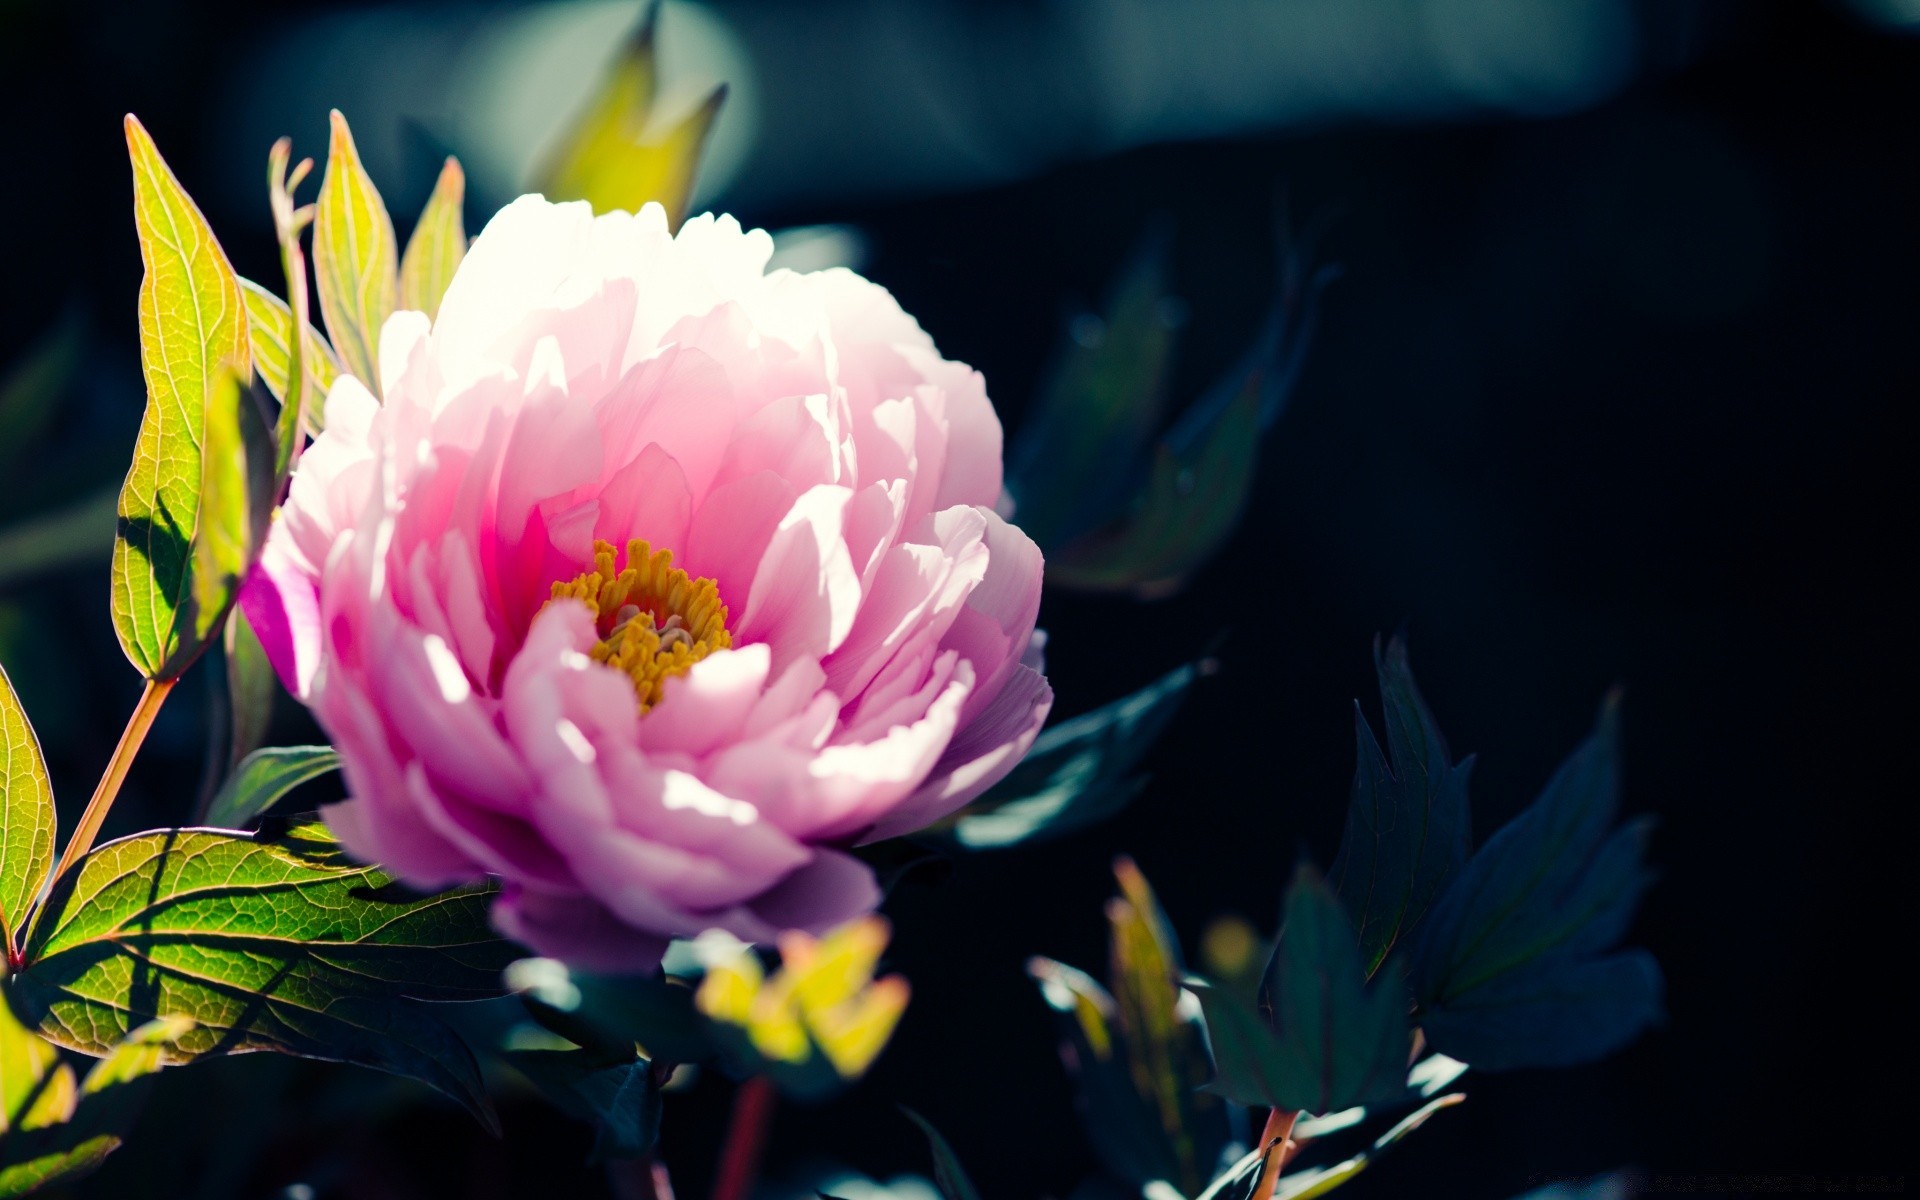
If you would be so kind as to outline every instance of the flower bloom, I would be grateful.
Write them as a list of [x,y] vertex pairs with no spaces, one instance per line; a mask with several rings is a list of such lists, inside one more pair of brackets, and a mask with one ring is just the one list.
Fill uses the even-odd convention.
[[528,195],[494,217],[460,266],[436,317],[398,311],[380,334],[381,402],[356,378],[339,378],[242,604],[283,679],[310,707],[340,752],[349,798],[326,813],[346,849],[425,889],[497,874],[496,925],[539,952],[593,968],[646,969],[671,938],[717,928],[754,942],[794,929],[819,932],[877,905],[874,875],[847,847],[912,831],[960,806],[1009,771],[1029,746],[1052,702],[1033,636],[1043,565],[1035,544],[999,516],[1002,431],[977,372],[946,360],[886,291],[848,271],[766,273],[771,239],[728,218],[695,217],[673,236],[659,207],[604,215]]

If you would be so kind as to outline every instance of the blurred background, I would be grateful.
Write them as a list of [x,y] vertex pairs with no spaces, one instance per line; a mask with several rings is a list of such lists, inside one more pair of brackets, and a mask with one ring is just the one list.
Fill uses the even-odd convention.
[[[982,368],[1009,428],[1150,228],[1166,230],[1180,338],[1171,390],[1193,396],[1234,364],[1273,301],[1283,209],[1339,267],[1290,406],[1269,435],[1246,518],[1226,549],[1175,595],[1151,603],[1050,593],[1043,613],[1059,715],[1088,710],[1223,641],[1218,675],[1201,684],[1147,762],[1154,782],[1122,817],[1058,843],[968,858],[896,891],[894,965],[914,982],[914,1005],[876,1071],[846,1099],[776,1118],[768,1176],[839,1162],[879,1178],[926,1169],[926,1144],[893,1106],[908,1103],[945,1131],[990,1199],[1067,1195],[1092,1167],[1045,1010],[1021,966],[1035,952],[1099,970],[1113,855],[1135,855],[1190,949],[1213,918],[1237,912],[1270,933],[1291,863],[1334,854],[1353,764],[1351,699],[1372,705],[1371,638],[1404,627],[1422,685],[1456,751],[1477,752],[1475,821],[1482,836],[1528,801],[1587,727],[1606,688],[1625,685],[1628,808],[1658,814],[1657,884],[1634,931],[1669,974],[1669,1024],[1611,1060],[1581,1070],[1468,1077],[1471,1099],[1343,1194],[1503,1199],[1553,1180],[1629,1167],[1656,1193],[1858,1192],[1911,1157],[1912,1002],[1896,976],[1914,941],[1909,610],[1911,407],[1920,394],[1919,5],[1910,0],[1707,3],[1690,0],[672,0],[659,26],[668,109],[730,84],[697,201],[775,230],[791,265],[853,264],[894,291],[951,356]],[[639,14],[629,0],[517,4],[0,0],[0,656],[41,732],[69,826],[138,691],[110,633],[105,572],[115,492],[143,406],[133,308],[139,270],[119,116],[137,111],[248,277],[277,279],[263,168],[275,135],[320,156],[328,107],[343,109],[404,233],[450,149],[470,171],[469,229],[512,194]],[[505,1143],[405,1083],[262,1059],[169,1072],[134,1144],[84,1187],[90,1196],[543,1196],[608,1194],[585,1132],[532,1101],[505,1103]],[[203,768],[206,683],[166,710],[108,833],[185,820]],[[663,1152],[684,1197],[704,1195],[730,1089],[711,1077],[669,1100]],[[61,371],[56,403],[30,402],[28,371]],[[314,736],[283,703],[279,741]]]

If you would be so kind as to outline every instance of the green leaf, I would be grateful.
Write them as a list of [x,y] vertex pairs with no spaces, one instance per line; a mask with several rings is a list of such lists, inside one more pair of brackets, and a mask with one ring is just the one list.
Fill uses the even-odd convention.
[[623,1056],[580,1048],[568,1050],[511,1050],[503,1056],[547,1097],[568,1113],[593,1125],[596,1134],[591,1157],[596,1160],[641,1158],[652,1153],[658,1138],[663,1102],[660,1080],[650,1063],[629,1051]]
[[463,220],[465,178],[458,161],[449,156],[413,232],[401,260],[399,282],[401,308],[424,312],[431,318],[435,317],[442,299],[467,249]]
[[1194,571],[1222,547],[1235,528],[1251,491],[1260,448],[1261,412],[1266,402],[1263,376],[1256,372],[1243,379],[1210,421],[1182,439],[1178,429],[1155,448],[1144,485],[1122,518],[1048,554],[1048,582],[1094,591],[1127,593],[1153,599],[1174,593]]
[[[207,414],[217,395],[232,395],[217,382],[223,373],[245,375],[250,371],[248,339],[239,282],[207,223],[167,167],[144,128],[130,115],[125,126],[134,175],[135,216],[145,271],[140,291],[140,332],[148,402],[118,510],[119,534],[113,553],[113,618],[122,648],[136,667],[150,679],[172,678],[198,654],[217,616],[202,607],[204,593],[195,584],[195,547],[201,513]],[[223,479],[228,463],[216,468]]]
[[1453,764],[1445,741],[1413,680],[1404,642],[1396,636],[1382,652],[1376,641],[1375,654],[1387,743],[1386,756],[1356,703],[1355,717],[1358,759],[1345,833],[1329,877],[1357,924],[1365,969],[1372,975],[1397,944],[1415,928],[1467,858],[1470,837],[1467,789],[1472,759]]
[[1390,972],[1373,987],[1367,987],[1351,923],[1337,897],[1311,867],[1302,864],[1287,894],[1282,929],[1263,982],[1257,1008],[1237,993],[1204,980],[1191,980],[1204,1012],[1218,1075],[1210,1088],[1242,1103],[1319,1114],[1398,1099],[1405,1093],[1410,1036],[1406,998],[1397,973]]
[[659,5],[652,3],[638,28],[609,66],[599,88],[562,136],[551,159],[538,175],[535,189],[553,200],[587,200],[596,212],[619,210],[636,212],[648,201],[658,202],[666,209],[670,227],[677,227],[686,213],[706,139],[726,96],[725,85],[715,88],[699,106],[677,120],[656,127],[654,110],[657,86],[654,37]]
[[[216,374],[204,417],[199,508],[192,545],[191,604],[184,612],[182,635],[197,653],[217,635],[263,543],[273,500],[274,448],[271,432],[242,382],[246,377],[224,370]],[[185,660],[171,665],[173,675],[184,669]]]
[[1108,522],[1139,485],[1137,467],[1163,421],[1167,405],[1166,383],[1175,339],[1175,325],[1167,291],[1167,235],[1157,230],[1136,250],[1110,295],[1103,319],[1081,318],[1064,354],[1034,402],[1007,455],[1008,490],[1016,501],[1015,521],[1048,552],[1050,572],[1055,550]]
[[102,1054],[132,1027],[156,1017],[188,1017],[196,1026],[166,1050],[167,1061],[260,1050],[353,1062],[420,1080],[460,1101],[488,1124],[492,1119],[471,1054],[460,1039],[418,1001],[475,999],[500,994],[499,976],[514,951],[487,926],[490,887],[468,886],[425,897],[406,891],[377,868],[350,862],[317,824],[301,824],[272,837],[215,830],[161,830],[100,846],[60,880],[5,992],[18,1015],[49,1039],[85,1053]]
[[339,765],[339,756],[330,745],[263,748],[248,755],[229,778],[210,804],[206,818],[207,824],[220,828],[239,829],[245,827],[300,785],[336,770]]
[[1618,714],[1616,701],[1608,699],[1594,733],[1565,762],[1535,802],[1482,845],[1434,907],[1420,935],[1410,971],[1421,1027],[1434,1049],[1483,1070],[1570,1065],[1593,1060],[1624,1045],[1661,1017],[1662,978],[1657,964],[1642,950],[1605,954],[1623,936],[1650,878],[1643,856],[1652,823],[1644,818],[1616,827],[1619,808]]
[[377,397],[382,391],[378,368],[378,344],[382,326],[394,309],[397,290],[397,240],[390,217],[379,194],[362,165],[345,118],[337,109],[331,113],[331,138],[328,158],[316,205],[313,239],[314,267],[321,310],[330,339],[347,371],[356,376]]
[[36,735],[3,668],[0,668],[0,951],[10,950],[29,906],[37,896],[52,864],[56,814],[45,761]]
[[242,609],[235,607],[224,632],[229,707],[231,722],[228,757],[236,766],[263,744],[271,725],[274,704],[281,690],[278,678],[258,638]]
[[968,1177],[952,1147],[929,1121],[913,1110],[902,1107],[902,1112],[920,1128],[928,1139],[934,1162],[934,1182],[944,1200],[980,1200],[980,1195]]
[[20,1024],[6,1005],[0,1004],[0,1137],[0,1198],[24,1195],[57,1182],[69,1182],[89,1172],[120,1145],[148,1091],[151,1076],[160,1069],[165,1046],[188,1028],[183,1020],[156,1021],[136,1030],[91,1069],[84,1083],[76,1087],[72,1068],[59,1062],[56,1048]]
[[[291,343],[292,314],[286,302],[261,285],[242,277],[240,281],[246,307],[254,366],[261,380],[277,401],[285,402]],[[342,370],[332,348],[315,328],[308,325],[304,364],[315,409]],[[318,426],[319,412],[309,413],[309,426]]]
[[1142,690],[1043,731],[1025,758],[1006,778],[937,829],[937,834],[968,850],[995,849],[1049,839],[1083,828],[1118,812],[1139,793],[1146,780],[1133,771],[1176,712],[1193,682],[1215,670],[1210,659],[1176,668]]

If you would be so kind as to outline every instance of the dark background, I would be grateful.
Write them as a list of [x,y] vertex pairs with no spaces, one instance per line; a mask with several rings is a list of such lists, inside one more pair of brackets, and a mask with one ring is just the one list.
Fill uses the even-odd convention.
[[[1044,612],[1059,713],[1072,715],[1140,685],[1227,632],[1221,674],[1200,688],[1147,762],[1156,780],[1123,817],[1061,843],[963,860],[949,876],[897,892],[894,963],[916,989],[904,1026],[866,1083],[830,1108],[781,1111],[769,1171],[820,1158],[882,1176],[927,1169],[924,1143],[892,1106],[906,1102],[948,1133],[988,1197],[1064,1196],[1092,1167],[1024,958],[1039,952],[1103,973],[1111,857],[1135,855],[1191,949],[1210,918],[1237,911],[1267,930],[1295,856],[1332,858],[1352,767],[1351,698],[1373,705],[1370,639],[1405,626],[1423,686],[1456,750],[1476,752],[1476,830],[1483,836],[1527,801],[1586,729],[1606,688],[1625,685],[1628,808],[1659,814],[1658,883],[1635,930],[1669,975],[1669,1024],[1611,1060],[1581,1070],[1468,1076],[1470,1098],[1343,1194],[1504,1198],[1551,1179],[1631,1167],[1653,1186],[1741,1194],[1762,1174],[1904,1175],[1911,1139],[1912,1000],[1899,979],[1914,944],[1909,613],[1911,407],[1918,397],[1920,44],[1835,4],[1688,5],[1687,47],[1587,111],[1551,118],[1343,121],[1098,155],[995,186],[743,205],[750,224],[853,223],[872,247],[867,266],[954,356],[980,367],[1013,429],[1072,312],[1096,303],[1152,218],[1173,217],[1176,288],[1189,304],[1175,390],[1190,396],[1227,367],[1254,329],[1274,286],[1274,209],[1332,217],[1323,252],[1344,266],[1293,405],[1270,438],[1251,511],[1231,545],[1178,596],[1149,606],[1050,594]],[[191,191],[211,197],[216,176],[254,172],[262,146],[224,144],[214,112],[244,54],[328,5],[46,4],[0,3],[0,366],[14,361],[67,309],[87,324],[86,367],[43,441],[0,462],[0,528],[111,485],[123,471],[142,403],[133,312],[139,269],[118,118],[137,110]],[[593,1195],[584,1133],[529,1102],[509,1103],[504,1145],[407,1088],[341,1107],[328,1071],[256,1061],[170,1072],[137,1142],[90,1185],[92,1195],[276,1195],[297,1179],[339,1196]],[[109,632],[104,545],[98,558],[0,587],[0,652],[45,740],[69,828],[137,690]],[[108,833],[183,820],[200,771],[200,689],[188,687],[163,720]],[[729,1091],[712,1077],[670,1101],[663,1149],[684,1197],[703,1195]],[[205,204],[242,273],[273,279],[263,195],[253,208]],[[190,1146],[186,1166],[165,1163],[164,1141]]]

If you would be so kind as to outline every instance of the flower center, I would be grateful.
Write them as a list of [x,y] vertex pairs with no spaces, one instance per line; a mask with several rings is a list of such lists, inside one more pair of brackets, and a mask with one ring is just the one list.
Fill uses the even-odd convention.
[[713,579],[691,577],[686,571],[672,566],[672,551],[654,551],[646,540],[634,539],[627,546],[627,567],[616,571],[616,548],[604,541],[595,541],[595,570],[553,585],[550,603],[563,599],[579,599],[593,613],[600,638],[590,654],[595,661],[618,668],[632,680],[643,713],[661,700],[667,677],[682,674],[714,651],[731,648],[731,636],[726,627],[727,611]]

